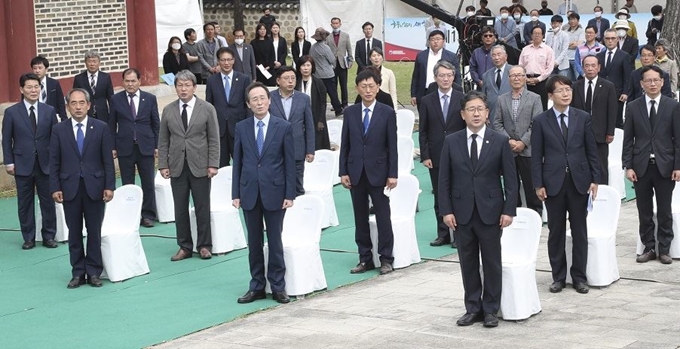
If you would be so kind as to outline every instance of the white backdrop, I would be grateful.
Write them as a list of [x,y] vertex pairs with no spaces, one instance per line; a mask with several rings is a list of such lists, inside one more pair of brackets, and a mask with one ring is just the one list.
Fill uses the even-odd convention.
[[157,35],[158,67],[162,67],[162,58],[167,49],[167,44],[172,36],[177,36],[184,42],[184,30],[188,28],[193,28],[196,32],[199,40],[203,38],[203,32],[202,28],[203,22],[203,16],[201,8],[198,1],[194,0],[155,0]]

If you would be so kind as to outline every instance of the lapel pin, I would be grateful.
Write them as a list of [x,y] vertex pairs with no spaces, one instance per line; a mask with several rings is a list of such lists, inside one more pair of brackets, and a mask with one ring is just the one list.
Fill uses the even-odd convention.
[[490,142],[488,140],[484,143],[488,144]]

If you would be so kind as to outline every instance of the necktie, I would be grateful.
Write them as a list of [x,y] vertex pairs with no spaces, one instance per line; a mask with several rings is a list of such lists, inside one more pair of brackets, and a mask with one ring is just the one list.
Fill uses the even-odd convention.
[[95,93],[96,84],[95,83],[95,74],[91,74],[90,77],[90,85],[92,93],[93,96]]
[[568,137],[568,129],[565,120],[566,115],[564,114],[560,114],[560,123],[563,139],[566,144]]
[[261,155],[263,147],[264,141],[264,135],[263,130],[264,124],[260,119],[257,124],[258,128],[256,140],[257,144],[258,151],[258,155]]
[[32,106],[28,109],[30,109],[30,113],[29,116],[34,133],[35,132],[37,127],[36,115],[34,110],[35,108],[36,107]]
[[130,110],[132,117],[133,115],[133,119],[135,119],[137,118],[137,114],[134,101],[134,94],[130,94],[128,95],[129,97]]
[[369,65],[370,63],[370,48],[371,50],[370,43],[370,39],[366,39],[366,64]]
[[76,125],[78,128],[76,138],[77,146],[80,154],[82,155],[83,151],[84,141],[84,134],[82,129],[83,125],[82,123],[77,123]]
[[44,104],[46,102],[47,94],[45,86],[45,84],[41,82],[41,100]]
[[445,123],[447,121],[449,106],[449,96],[447,95],[443,95],[442,98],[444,99],[443,104],[442,111]]
[[588,83],[585,105],[585,111],[589,113],[593,112],[592,111],[592,100],[593,96],[592,85],[592,80],[589,80]]
[[654,100],[652,100],[650,101],[651,105],[649,115],[650,124],[653,129],[655,125],[656,114],[656,110],[655,105],[656,101]]
[[470,158],[473,169],[477,167],[476,166],[478,161],[478,147],[476,139],[478,135],[477,134],[473,134],[471,135],[472,141],[470,149]]
[[225,97],[228,104],[229,101],[230,92],[231,88],[230,86],[229,77],[228,76],[225,76],[224,81],[225,81],[224,85],[225,93]]
[[608,58],[606,64],[605,68],[606,67],[610,67],[609,66],[612,60],[612,57],[613,51],[610,50],[608,54]]
[[501,70],[499,69],[497,69],[496,74],[496,80],[495,82],[498,89],[500,89],[501,85]]
[[183,104],[183,107],[181,115],[182,122],[185,130],[185,132],[188,127],[188,115],[187,110],[188,104]]
[[363,120],[363,125],[364,135],[366,134],[368,129],[370,120],[369,119],[369,113],[370,109],[369,108],[365,108],[364,111],[365,112]]

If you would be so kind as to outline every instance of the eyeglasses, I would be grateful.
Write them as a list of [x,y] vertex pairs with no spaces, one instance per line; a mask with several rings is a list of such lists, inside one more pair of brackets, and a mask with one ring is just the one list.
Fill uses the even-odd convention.
[[649,84],[653,84],[651,83],[657,84],[661,83],[662,79],[658,79],[658,78],[656,79],[646,79],[642,80],[644,83]]
[[450,78],[449,79],[454,77],[454,74],[448,73],[450,74],[437,74],[437,77],[442,79],[446,78]]
[[604,40],[617,40],[617,37],[605,37]]
[[573,91],[572,88],[561,88],[563,89],[554,90],[553,94],[557,94],[570,93]]
[[234,60],[234,58],[227,58],[223,59],[219,59],[219,62],[233,62]]
[[294,76],[282,76],[278,78],[285,81],[295,81],[296,79],[296,77]]
[[483,37],[494,37],[494,35],[492,34],[484,34]]
[[463,109],[468,113],[474,113],[476,112],[481,113],[487,110],[487,107],[483,106],[480,106],[476,107],[470,107]]
[[512,79],[519,79],[525,77],[525,74],[511,74],[508,76]]
[[429,41],[435,42],[438,41],[443,41],[444,39],[440,37],[431,37],[433,38],[429,38]]

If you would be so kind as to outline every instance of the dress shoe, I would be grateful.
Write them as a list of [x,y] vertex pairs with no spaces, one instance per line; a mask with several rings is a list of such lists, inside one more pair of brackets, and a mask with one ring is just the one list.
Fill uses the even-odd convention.
[[85,284],[85,278],[83,277],[73,277],[70,281],[67,286],[68,289],[72,289],[77,288],[82,285]]
[[579,293],[583,294],[587,294],[589,292],[589,288],[587,284],[583,282],[574,282],[573,284],[573,288]]
[[653,260],[657,258],[656,254],[654,250],[650,250],[646,252],[645,252],[637,257],[636,260],[637,263],[645,263],[651,260]]
[[494,314],[488,313],[484,315],[484,317],[483,326],[488,328],[497,327],[498,325],[498,317]]
[[432,246],[436,247],[446,245],[450,243],[448,242],[447,242],[445,238],[439,237],[434,240],[435,241],[430,242],[430,246]]
[[202,247],[199,251],[200,257],[202,259],[211,259],[212,255],[210,250],[206,247]]
[[352,269],[351,269],[350,273],[353,274],[363,273],[367,271],[375,269],[375,265],[371,262],[362,262],[358,264],[357,265],[357,266]]
[[484,317],[482,313],[478,313],[474,314],[467,313],[457,320],[456,324],[459,326],[469,326],[475,323],[476,322],[480,322],[484,320]]
[[341,115],[343,115],[344,111],[342,108],[338,110],[335,110],[335,116],[338,117]]
[[455,249],[457,249],[458,248],[457,241],[453,241],[452,243],[451,241],[451,247]]
[[192,257],[192,252],[180,248],[178,252],[172,257],[171,256],[171,261],[178,261]]
[[88,279],[88,283],[93,287],[102,287],[102,282],[99,276],[89,276]]
[[42,244],[44,247],[51,248],[57,248],[58,246],[57,242],[55,240],[51,239],[50,240],[46,240],[42,242]]
[[659,257],[660,262],[663,264],[671,264],[673,261],[671,257],[667,254],[660,254]]
[[140,225],[147,228],[151,228],[154,227],[154,223],[151,219],[145,218],[143,218],[140,223]]
[[273,292],[272,296],[275,301],[282,304],[286,304],[290,302],[290,298],[289,297],[285,291],[280,291],[282,292]]
[[35,246],[35,242],[33,241],[29,241],[22,244],[22,249],[25,250],[29,250],[34,248]]
[[379,270],[379,274],[382,275],[384,275],[390,273],[394,270],[392,264],[389,262],[381,262],[381,266]]
[[241,297],[236,300],[240,304],[244,304],[253,302],[253,301],[266,298],[266,294],[264,290],[258,291],[249,291]]
[[562,291],[562,290],[566,285],[567,284],[563,281],[555,281],[557,282],[553,282],[549,288],[549,291],[552,293],[558,293]]

